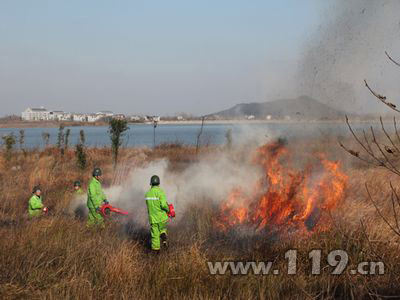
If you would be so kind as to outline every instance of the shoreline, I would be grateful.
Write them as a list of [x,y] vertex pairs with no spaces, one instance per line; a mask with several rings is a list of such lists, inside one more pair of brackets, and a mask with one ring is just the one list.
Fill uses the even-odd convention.
[[[108,126],[108,122],[96,122],[92,123],[84,122],[57,122],[53,121],[49,122],[35,121],[24,122],[26,121],[4,121],[0,123],[0,129],[12,129],[35,128],[57,128],[61,125],[68,127],[95,127]],[[334,124],[345,123],[345,119],[341,120],[205,120],[204,125],[234,125],[269,124],[302,124],[306,123],[313,124]],[[184,126],[189,125],[201,125],[202,121],[200,120],[189,120],[181,121],[173,120],[163,121],[158,122],[158,125],[180,125]],[[367,120],[350,120],[351,123],[379,123],[379,119]],[[152,125],[152,122],[145,122],[141,123],[133,122],[128,122],[128,125],[132,126],[139,125]],[[390,120],[384,120],[384,122],[393,122]]]

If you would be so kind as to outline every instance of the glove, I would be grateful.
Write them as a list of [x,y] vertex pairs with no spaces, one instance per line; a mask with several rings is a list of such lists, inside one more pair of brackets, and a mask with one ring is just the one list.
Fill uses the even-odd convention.
[[106,200],[104,200],[103,203],[107,205],[110,203]]
[[47,213],[48,212],[48,208],[46,207],[44,207],[43,210],[44,213]]
[[175,217],[175,212],[173,204],[169,204],[168,206],[169,208],[169,212],[168,215],[167,213],[168,217],[173,218]]

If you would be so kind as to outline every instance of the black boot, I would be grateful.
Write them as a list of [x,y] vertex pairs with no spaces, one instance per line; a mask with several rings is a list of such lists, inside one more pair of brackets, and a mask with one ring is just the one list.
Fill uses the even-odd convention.
[[151,253],[153,256],[158,256],[160,252],[160,250],[153,250],[152,248]]
[[160,236],[162,247],[166,249],[168,248],[167,237],[166,233],[162,233]]

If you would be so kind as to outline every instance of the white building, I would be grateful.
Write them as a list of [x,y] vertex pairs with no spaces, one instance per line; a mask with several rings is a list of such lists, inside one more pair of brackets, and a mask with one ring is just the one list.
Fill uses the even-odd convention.
[[39,108],[28,108],[23,112],[22,112],[21,116],[23,120],[32,121],[38,121],[49,120],[50,116],[50,113],[43,107]]
[[111,117],[115,114],[111,111],[102,111],[95,113],[98,115],[102,115],[102,117]]
[[63,111],[50,111],[49,114],[49,119],[51,120],[58,121],[60,118],[64,113]]
[[60,115],[58,120],[61,121],[72,121],[73,119],[73,117],[71,113],[65,113],[61,115]]
[[146,116],[145,119],[145,121],[155,122],[159,122],[161,121],[161,117],[159,116]]
[[78,122],[87,122],[88,120],[88,116],[85,114],[79,114],[76,113],[72,114],[72,117],[73,121]]
[[114,114],[113,117],[115,119],[121,120],[125,120],[126,118],[127,117],[123,114]]
[[91,114],[87,115],[87,121],[90,122],[94,122],[99,121],[102,117],[103,119],[104,115],[96,114]]
[[122,114],[115,114],[110,111],[102,111],[95,113],[90,114],[82,113],[70,113],[62,111],[49,111],[43,107],[39,108],[28,108],[24,111],[21,114],[23,120],[32,121],[45,121],[49,120],[54,121],[61,121],[90,122],[96,122],[102,119],[107,118],[114,117],[120,119],[124,119],[127,117]]
[[50,112],[49,113],[49,118],[50,120],[59,121],[70,121],[74,118],[73,117],[71,113],[67,113],[63,111],[52,111]]
[[130,120],[133,121],[140,121],[144,119],[143,117],[136,115],[132,116],[130,116]]

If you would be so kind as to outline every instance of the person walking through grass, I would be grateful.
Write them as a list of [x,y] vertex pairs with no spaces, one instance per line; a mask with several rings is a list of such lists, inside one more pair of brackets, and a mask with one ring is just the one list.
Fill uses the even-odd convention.
[[151,249],[158,253],[161,247],[161,244],[166,247],[167,245],[167,230],[168,214],[170,211],[169,206],[166,199],[166,195],[164,191],[159,187],[160,183],[160,178],[156,175],[151,177],[150,183],[151,187],[145,196],[149,219],[151,235]]
[[103,216],[100,211],[101,206],[105,203],[108,204],[106,197],[102,189],[100,179],[102,175],[102,172],[100,168],[94,168],[92,175],[93,175],[88,187],[87,196],[87,206],[89,211],[87,223],[87,226],[98,225],[104,228],[104,220]]

